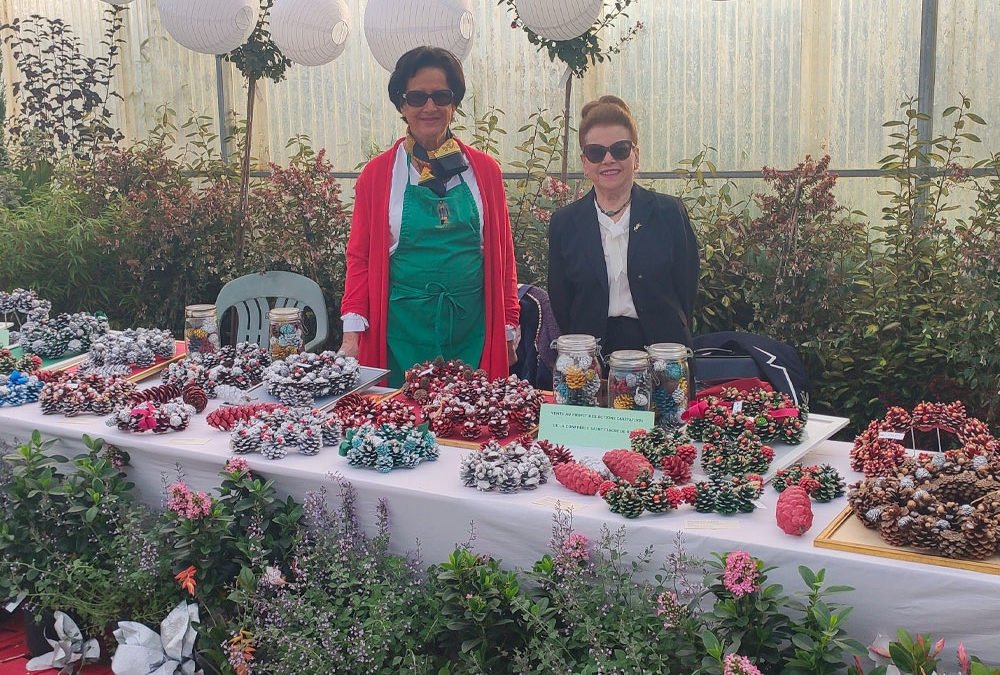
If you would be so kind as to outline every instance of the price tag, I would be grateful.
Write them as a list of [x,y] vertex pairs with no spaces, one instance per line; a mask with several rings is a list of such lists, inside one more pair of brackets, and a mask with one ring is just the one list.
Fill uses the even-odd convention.
[[563,509],[576,510],[584,508],[590,505],[585,505],[550,496],[545,496],[532,501],[531,503],[537,505],[553,509]]
[[878,437],[882,439],[887,439],[899,441],[903,440],[905,436],[904,432],[880,431]]
[[733,403],[732,410],[733,414],[740,414],[742,410],[744,401],[738,400]]
[[211,441],[206,438],[173,438],[168,441],[175,445],[205,445]]

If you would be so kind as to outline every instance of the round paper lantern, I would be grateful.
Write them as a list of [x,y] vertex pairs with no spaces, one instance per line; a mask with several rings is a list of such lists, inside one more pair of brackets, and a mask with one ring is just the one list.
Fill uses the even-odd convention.
[[369,0],[365,11],[364,22],[365,35],[376,61],[385,69],[392,72],[399,57],[411,49],[425,45],[444,48],[454,53],[459,60],[463,60],[470,52],[474,26],[470,0]]
[[319,66],[333,61],[344,51],[350,30],[350,13],[346,0],[277,0],[271,10],[269,27],[272,39],[285,55],[295,63],[308,66]]
[[515,4],[519,17],[526,27],[543,38],[558,41],[572,40],[588,31],[598,19],[603,5],[603,0],[516,0]]
[[102,1],[112,5],[119,6],[123,6],[129,4],[134,0],[104,0]]
[[158,0],[161,21],[165,29],[177,42],[194,51],[210,54],[225,54],[241,46],[253,32],[259,17],[259,0]]

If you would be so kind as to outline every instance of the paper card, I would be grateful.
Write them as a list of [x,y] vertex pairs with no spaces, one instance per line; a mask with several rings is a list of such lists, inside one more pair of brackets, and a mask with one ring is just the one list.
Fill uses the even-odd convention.
[[733,403],[732,410],[733,414],[738,414],[742,412],[743,404],[743,400],[738,400]]
[[710,529],[714,530],[725,529],[737,529],[739,526],[739,522],[732,520],[706,519],[687,519],[685,522],[685,529]]
[[532,501],[531,503],[537,505],[553,509],[565,509],[578,510],[590,506],[590,504],[583,504],[576,502],[572,502],[565,499],[550,496],[546,496]]
[[8,322],[0,322],[0,348],[5,348],[9,346],[9,342],[10,338],[9,330],[12,324]]
[[902,432],[880,431],[878,435],[879,438],[899,441],[904,439],[906,433]]
[[550,404],[542,404],[538,438],[573,447],[584,447],[604,449],[625,448],[630,447],[629,432],[638,429],[651,429],[654,423],[654,413],[650,411],[621,410]]
[[176,445],[207,445],[210,441],[210,439],[204,438],[181,438],[169,438],[169,443]]

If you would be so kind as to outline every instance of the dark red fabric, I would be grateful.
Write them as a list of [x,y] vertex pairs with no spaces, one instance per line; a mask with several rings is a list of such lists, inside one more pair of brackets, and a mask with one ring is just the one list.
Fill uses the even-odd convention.
[[771,384],[756,378],[742,378],[722,383],[714,386],[703,389],[694,396],[696,400],[702,399],[711,396],[718,396],[724,388],[735,388],[742,392],[747,392],[757,388],[767,391],[773,391]]

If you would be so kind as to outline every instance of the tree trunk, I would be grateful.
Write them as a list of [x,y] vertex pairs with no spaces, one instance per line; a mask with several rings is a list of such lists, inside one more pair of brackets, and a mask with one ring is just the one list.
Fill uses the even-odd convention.
[[573,77],[571,73],[566,82],[564,105],[564,125],[563,152],[561,168],[561,179],[564,184],[568,184],[568,161],[570,137],[571,98]]
[[247,118],[245,142],[241,164],[238,221],[235,239],[236,258],[237,270],[242,266],[245,245],[247,225],[247,216],[249,197],[249,184],[251,176],[251,155],[255,96],[257,80],[251,77],[248,81],[248,93],[246,111]]

